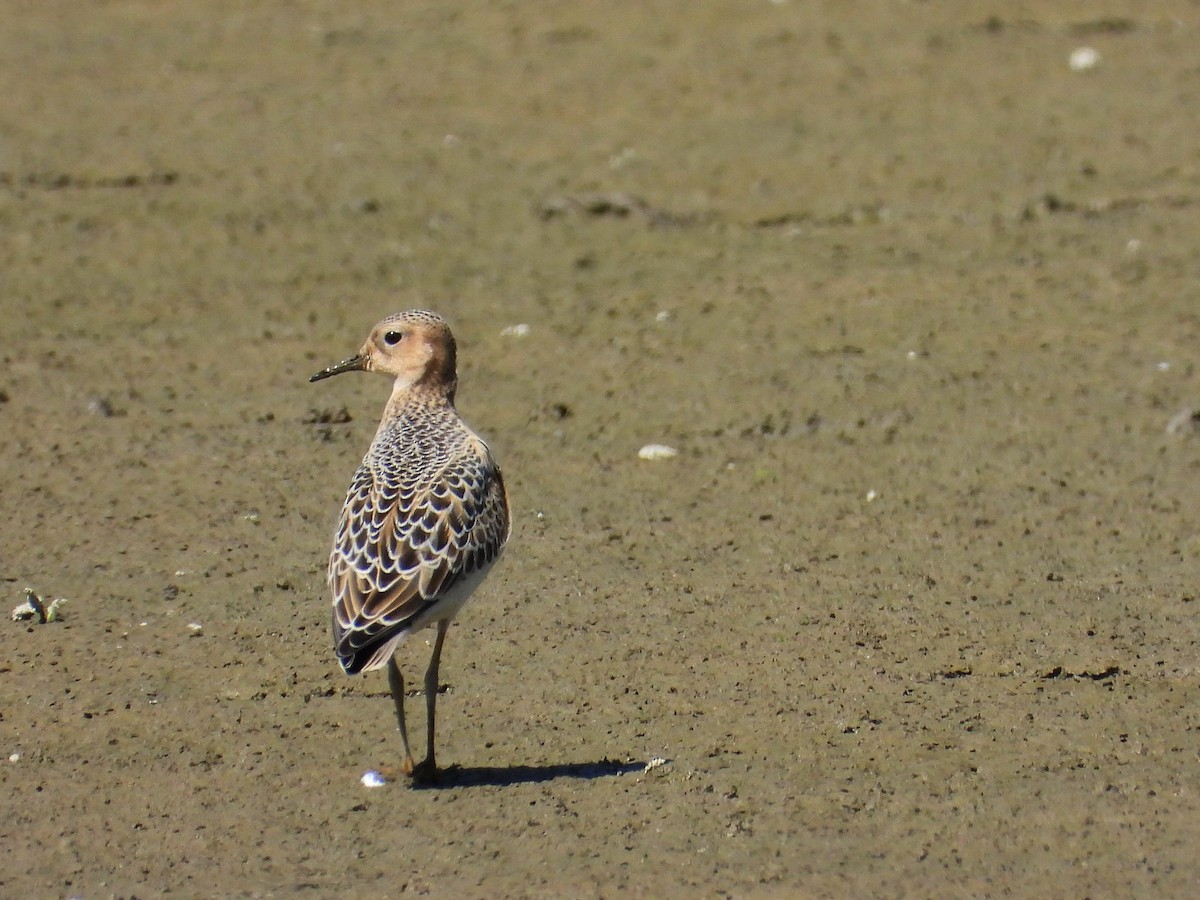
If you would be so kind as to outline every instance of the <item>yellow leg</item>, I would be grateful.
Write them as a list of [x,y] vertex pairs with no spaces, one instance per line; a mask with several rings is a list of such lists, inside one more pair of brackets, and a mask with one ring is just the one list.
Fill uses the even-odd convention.
[[405,775],[411,775],[415,769],[414,761],[411,752],[407,733],[404,706],[404,680],[393,655],[388,664],[388,680],[395,707],[400,732],[404,748],[405,757],[402,766],[402,770]]
[[439,685],[439,673],[440,657],[449,623],[448,619],[437,623],[437,633],[430,662],[425,674],[424,685],[427,713],[427,752],[426,757],[413,772],[414,777],[429,779],[435,778],[437,771],[435,752],[435,731],[436,707]]

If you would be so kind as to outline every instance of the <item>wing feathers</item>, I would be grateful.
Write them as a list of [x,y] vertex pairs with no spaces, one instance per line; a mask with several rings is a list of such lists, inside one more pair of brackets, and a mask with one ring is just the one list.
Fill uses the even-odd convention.
[[485,445],[454,416],[456,443],[442,447],[421,446],[401,427],[390,433],[382,429],[351,483],[328,568],[333,598],[333,626],[336,652],[347,673],[384,665],[398,640],[462,578],[491,564],[499,556],[510,530],[507,498],[500,472]]

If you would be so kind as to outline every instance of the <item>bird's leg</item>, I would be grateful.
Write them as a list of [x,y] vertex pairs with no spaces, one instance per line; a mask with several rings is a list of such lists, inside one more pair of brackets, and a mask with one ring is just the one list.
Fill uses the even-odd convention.
[[405,775],[410,775],[414,772],[415,766],[411,752],[407,733],[404,706],[404,680],[394,656],[389,659],[388,666],[388,680],[395,707],[400,733],[404,747],[405,757],[401,768]]
[[449,625],[449,620],[442,620],[437,623],[437,633],[430,662],[425,674],[424,684],[427,712],[427,755],[414,772],[414,777],[429,779],[435,778],[437,771],[435,756],[435,729],[436,707],[439,684],[439,669],[440,657],[444,641]]

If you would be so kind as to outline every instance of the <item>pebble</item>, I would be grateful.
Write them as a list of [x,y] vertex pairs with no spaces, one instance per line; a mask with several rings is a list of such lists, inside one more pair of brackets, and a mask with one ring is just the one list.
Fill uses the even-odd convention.
[[1072,51],[1069,58],[1069,66],[1071,70],[1077,72],[1089,70],[1095,67],[1099,64],[1101,58],[1099,52],[1093,48],[1085,46],[1081,46]]
[[643,446],[638,452],[639,459],[655,461],[669,459],[678,455],[678,450],[670,446],[662,444],[652,443]]

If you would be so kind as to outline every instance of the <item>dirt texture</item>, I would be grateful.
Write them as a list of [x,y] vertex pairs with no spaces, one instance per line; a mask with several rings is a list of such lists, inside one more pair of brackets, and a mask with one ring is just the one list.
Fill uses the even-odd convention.
[[[0,580],[0,897],[668,897],[1194,896],[1200,879],[1200,70],[1197,2],[371,2],[71,2],[9,3],[0,32]],[[324,567],[342,497],[388,393],[383,378],[355,374],[310,386],[308,375],[354,352],[378,318],[414,306],[441,311],[459,337],[459,410],[492,444],[511,490],[516,530],[505,557],[450,631],[442,666],[438,788],[364,787],[362,774],[401,757],[385,676],[345,677],[332,656]],[[25,588],[68,601],[55,622],[8,621]],[[400,652],[409,682],[418,683],[430,649],[422,634]],[[672,459],[639,459],[645,444],[675,447]]]

